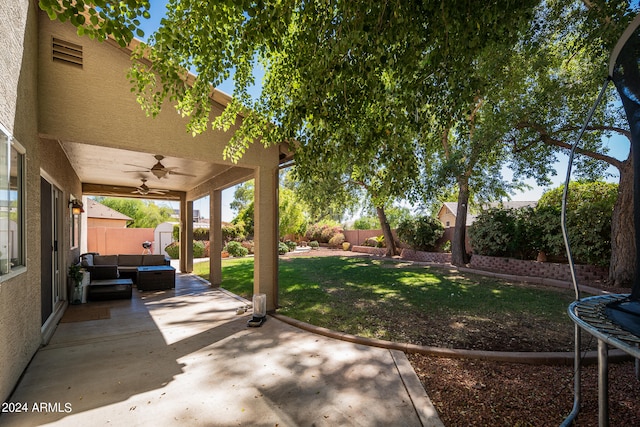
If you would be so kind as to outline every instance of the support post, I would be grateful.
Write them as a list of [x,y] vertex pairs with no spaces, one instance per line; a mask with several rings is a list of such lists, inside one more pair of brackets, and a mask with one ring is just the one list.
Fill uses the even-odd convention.
[[254,294],[261,293],[266,294],[266,311],[274,311],[278,306],[278,225],[279,221],[278,214],[278,167],[261,167],[255,170],[254,223],[255,256],[254,261]]
[[209,246],[210,254],[209,260],[210,264],[210,278],[209,280],[212,286],[216,287],[220,287],[222,280],[221,257],[221,252],[223,243],[222,238],[221,221],[222,223],[221,204],[221,190],[212,190],[210,194],[210,248]]
[[181,225],[180,232],[180,269],[182,273],[191,273],[193,270],[193,201],[188,201],[183,197],[180,204],[180,221]]

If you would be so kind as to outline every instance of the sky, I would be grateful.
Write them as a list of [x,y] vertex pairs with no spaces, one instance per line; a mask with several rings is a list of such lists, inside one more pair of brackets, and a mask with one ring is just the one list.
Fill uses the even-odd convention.
[[[529,201],[538,200],[544,191],[564,184],[566,176],[568,163],[568,156],[559,156],[558,160],[555,165],[556,175],[551,177],[552,184],[548,187],[539,187],[533,179],[525,181],[531,188],[512,195],[510,199],[518,201]],[[165,12],[166,6],[166,0],[160,1],[153,0],[150,11],[151,17],[147,20],[143,20],[141,27],[145,33],[145,38],[151,35],[159,26],[160,21]],[[609,154],[616,158],[623,160],[627,158],[629,153],[629,142],[623,137],[612,137],[604,142],[609,146]],[[228,206],[233,200],[234,187],[222,192],[222,221],[230,222],[234,217],[234,213]],[[194,209],[198,209],[205,218],[209,216],[209,202],[206,198],[194,202]],[[231,95],[233,91],[233,79],[231,78],[221,84],[217,89]],[[607,171],[611,176],[607,177],[607,181],[618,183],[619,176],[616,169],[612,167]],[[506,167],[503,171],[503,176],[508,179],[512,174]],[[252,94],[257,97],[260,85],[256,85]],[[585,106],[585,119],[589,109],[592,106]],[[177,203],[171,203],[171,207],[178,208]],[[261,76],[256,76],[256,81],[260,82]]]

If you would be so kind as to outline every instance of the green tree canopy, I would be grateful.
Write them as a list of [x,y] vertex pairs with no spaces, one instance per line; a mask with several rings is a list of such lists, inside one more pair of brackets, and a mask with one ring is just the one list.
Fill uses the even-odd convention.
[[161,223],[171,220],[173,210],[169,207],[163,206],[159,206],[150,201],[138,199],[103,197],[99,197],[95,200],[104,205],[129,217],[133,220],[128,226],[130,228],[154,228]]
[[[161,26],[135,54],[151,60],[134,62],[130,76],[137,98],[151,116],[170,100],[189,121],[188,129],[195,134],[205,131],[209,126],[229,130],[241,112],[244,120],[224,153],[235,160],[256,140],[268,145],[288,140],[295,149],[299,180],[323,185],[329,175],[342,183],[345,177],[363,187],[379,212],[384,226],[384,210],[399,197],[416,199],[448,186],[458,187],[458,218],[466,218],[466,209],[473,197],[489,198],[507,195],[526,176],[537,176],[544,183],[556,147],[563,148],[577,126],[590,94],[594,93],[595,72],[604,71],[604,57],[637,9],[628,2],[561,0],[492,1],[479,7],[475,2],[456,0],[441,2],[388,1],[372,2],[341,0],[317,1],[273,0],[222,2],[187,0],[169,0]],[[130,40],[139,19],[148,15],[148,2],[132,0],[117,3],[114,13],[99,13],[111,4],[104,1],[39,0],[51,18],[71,21],[80,31],[102,39],[111,33],[120,43]],[[234,99],[221,116],[210,118],[209,89],[227,79],[233,71],[235,82]],[[464,263],[464,220],[456,223],[456,234],[452,242],[453,263]],[[260,96],[252,99],[253,71],[259,65],[266,71]],[[502,167],[509,162],[516,167],[515,182],[505,182],[501,176]],[[585,160],[586,170],[597,173],[600,165]],[[78,7],[87,5],[89,20],[79,17]],[[197,75],[192,84],[187,84],[186,69]],[[510,158],[506,145],[519,157]],[[603,124],[612,116],[602,113]]]

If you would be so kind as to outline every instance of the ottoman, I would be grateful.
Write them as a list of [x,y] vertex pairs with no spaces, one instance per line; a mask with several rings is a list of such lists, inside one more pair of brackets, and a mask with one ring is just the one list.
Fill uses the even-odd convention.
[[139,291],[156,290],[163,290],[175,288],[175,268],[168,266],[143,266],[137,268],[137,278],[136,283]]

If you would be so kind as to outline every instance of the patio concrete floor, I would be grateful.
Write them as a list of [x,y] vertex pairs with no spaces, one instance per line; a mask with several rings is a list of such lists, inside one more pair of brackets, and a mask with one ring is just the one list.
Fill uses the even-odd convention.
[[9,400],[25,411],[0,414],[0,426],[82,426],[93,425],[128,426],[339,426],[442,426],[438,416],[404,353],[336,340],[298,329],[271,317],[259,328],[246,327],[252,312],[237,316],[236,309],[249,303],[223,290],[212,288],[196,276],[177,274],[176,290],[139,292],[135,288],[133,299],[91,303],[80,306],[70,306],[69,310],[108,306],[109,319],[60,323],[50,343],[38,351]]

